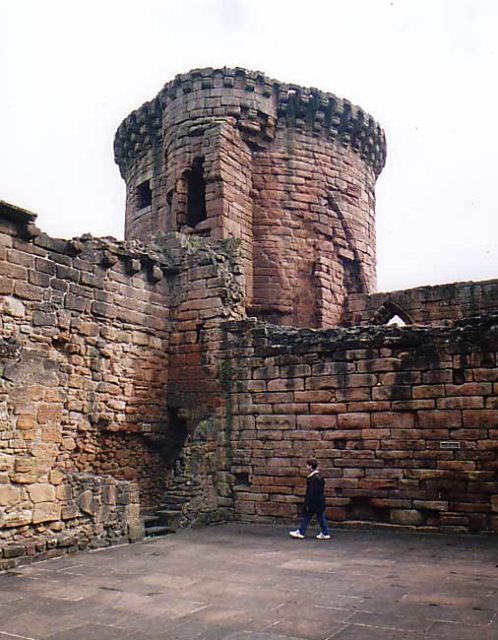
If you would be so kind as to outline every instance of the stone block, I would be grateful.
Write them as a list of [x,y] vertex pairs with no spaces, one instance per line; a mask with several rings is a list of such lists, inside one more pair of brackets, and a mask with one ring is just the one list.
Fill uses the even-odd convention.
[[142,523],[135,523],[127,525],[127,536],[130,543],[141,541],[145,537],[144,527]]
[[300,391],[304,390],[304,382],[303,378],[290,378],[274,379],[269,381],[267,385],[267,389],[269,392],[278,391],[286,391],[291,390],[296,391]]
[[392,358],[386,357],[387,358],[368,359],[358,362],[357,367],[358,372],[383,372],[396,371],[400,369],[402,364],[400,360],[396,358]]
[[299,429],[333,429],[337,424],[337,416],[328,414],[329,415],[299,415],[296,419],[296,427]]
[[116,503],[117,496],[116,485],[108,483],[103,486],[102,491],[102,500],[104,504],[110,505]]
[[448,501],[424,500],[413,500],[413,506],[417,509],[424,509],[443,512],[448,510]]
[[26,281],[18,281],[14,283],[14,293],[17,297],[31,302],[35,301],[40,302],[43,298],[43,288],[38,286],[31,285]]
[[256,418],[256,430],[260,429],[268,431],[271,430],[287,430],[295,428],[296,424],[296,415],[258,415]]
[[496,409],[470,409],[462,411],[463,421],[463,426],[467,428],[472,428],[476,427],[481,428],[486,426],[489,427],[498,427],[498,408]]
[[37,419],[40,424],[46,424],[50,422],[60,422],[62,415],[62,405],[55,403],[40,403],[37,407]]
[[24,303],[17,298],[8,296],[3,299],[2,304],[2,310],[4,314],[11,316],[15,318],[24,318],[26,311]]
[[71,485],[64,483],[65,484],[60,484],[55,487],[55,497],[60,501],[67,501],[73,499],[73,489]]
[[0,485],[0,506],[7,507],[11,507],[21,501],[21,488],[8,484]]
[[5,514],[4,519],[3,525],[5,528],[14,527],[18,527],[25,526],[31,524],[33,518],[33,514],[31,510],[27,509],[20,509],[13,512]]
[[38,425],[37,421],[35,416],[27,414],[22,414],[17,417],[16,424],[17,428],[22,431],[27,431],[35,429]]
[[89,515],[95,515],[98,509],[98,505],[91,490],[85,490],[79,494],[76,501],[80,509],[85,513]]
[[25,555],[25,546],[21,544],[8,544],[3,549],[3,556],[6,558],[16,558],[21,557]]
[[[308,390],[304,391],[294,391],[294,401],[300,403],[298,402],[321,403],[327,403],[333,399],[333,392],[326,390]],[[276,402],[284,402],[288,400],[276,400]],[[276,393],[271,395],[277,395]]]
[[350,403],[355,402],[367,402],[371,400],[371,396],[372,392],[370,388],[357,387],[355,388],[349,388],[337,389],[335,393],[336,400],[340,402],[346,402]]
[[22,484],[32,484],[37,480],[38,474],[37,462],[35,458],[26,456],[17,456],[14,463],[14,473],[11,474],[11,481]]
[[59,469],[53,469],[50,473],[50,483],[56,486],[60,484],[65,480],[66,476],[64,472]]
[[57,547],[60,548],[76,547],[79,542],[78,536],[74,534],[65,533],[57,536]]
[[80,512],[79,508],[75,502],[70,501],[62,505],[61,512],[61,520],[67,520],[74,519],[80,516]]
[[13,469],[14,465],[14,461],[15,459],[13,455],[7,454],[0,454],[0,472],[6,471],[10,471]]
[[33,524],[38,524],[38,523],[54,521],[61,519],[61,505],[53,502],[40,502],[35,505],[33,513]]
[[53,502],[55,499],[55,488],[51,484],[45,483],[41,483],[37,484],[28,485],[27,488],[28,494],[31,500],[36,503],[39,502]]
[[42,431],[42,441],[49,443],[62,443],[62,438],[61,429],[58,423],[54,424],[44,424]]
[[124,515],[126,522],[133,522],[138,521],[140,513],[140,506],[137,504],[130,504],[126,505]]
[[444,385],[430,384],[432,385],[421,385],[413,387],[413,398],[416,399],[437,398],[441,398],[445,396],[445,390]]
[[372,400],[376,401],[389,400],[409,400],[412,396],[412,386],[390,385],[392,386],[377,386],[372,389]]
[[338,425],[339,429],[368,429],[370,426],[370,413],[354,412],[356,413],[342,413],[338,415]]
[[[327,403],[310,403],[310,410],[312,414],[328,414],[345,413],[348,409],[346,403],[332,402]],[[302,405],[295,405],[298,406],[304,406]]]
[[457,410],[441,410],[437,409],[435,410],[425,411],[423,410],[418,412],[419,426],[424,429],[427,428],[449,428],[460,427],[462,422],[462,412]]
[[424,524],[424,518],[420,511],[413,509],[390,509],[390,519],[393,524],[397,524],[407,526],[416,526]]
[[10,296],[13,292],[13,280],[10,278],[2,276],[0,276],[0,295],[5,296]]
[[493,385],[489,382],[470,382],[459,385],[446,384],[445,388],[447,396],[485,396],[493,394]]
[[98,301],[93,301],[91,305],[91,311],[95,316],[113,319],[116,317],[116,307],[110,304]]

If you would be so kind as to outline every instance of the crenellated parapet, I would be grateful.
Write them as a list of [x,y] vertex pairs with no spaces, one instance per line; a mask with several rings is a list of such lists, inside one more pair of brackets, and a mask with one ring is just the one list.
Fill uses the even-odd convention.
[[213,105],[213,116],[227,115],[236,117],[240,128],[263,133],[263,138],[272,138],[271,130],[276,126],[284,126],[310,132],[315,136],[323,136],[351,149],[372,166],[377,176],[385,165],[386,153],[385,132],[370,115],[349,101],[319,90],[281,82],[267,77],[263,73],[239,68],[205,68],[178,75],[164,86],[154,100],[147,102],[130,114],[122,123],[117,131],[114,144],[115,159],[123,176],[128,167],[161,140],[164,111],[177,101],[194,96],[199,97],[198,118],[207,115],[203,110],[205,106]]
[[121,124],[116,133],[114,141],[114,147],[115,161],[119,166],[121,175],[124,176],[127,168],[134,159],[140,157],[155,144],[160,141],[162,125],[162,105],[160,95],[155,99],[145,103],[139,108],[132,112]]

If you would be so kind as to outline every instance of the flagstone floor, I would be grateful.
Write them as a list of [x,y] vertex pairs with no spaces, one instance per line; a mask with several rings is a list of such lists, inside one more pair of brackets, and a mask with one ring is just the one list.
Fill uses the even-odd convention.
[[379,529],[336,529],[330,541],[318,541],[311,536],[304,541],[291,539],[281,526],[232,524],[183,532],[151,541],[64,557],[25,566],[0,576],[0,640],[305,640],[498,640],[498,536],[426,535]]

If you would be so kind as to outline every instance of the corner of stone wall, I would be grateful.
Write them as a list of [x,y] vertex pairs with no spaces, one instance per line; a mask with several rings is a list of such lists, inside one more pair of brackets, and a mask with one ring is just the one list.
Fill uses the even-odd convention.
[[179,267],[174,294],[176,305],[173,314],[173,327],[170,342],[170,373],[168,387],[168,407],[172,417],[171,425],[184,430],[185,436],[183,447],[176,462],[166,494],[183,501],[181,524],[191,526],[230,520],[233,516],[233,498],[228,478],[227,437],[225,425],[226,399],[223,388],[224,372],[221,360],[223,333],[222,325],[226,320],[243,318],[245,314],[245,281],[239,241],[233,239],[217,241],[177,234],[165,239],[167,250],[173,253]]

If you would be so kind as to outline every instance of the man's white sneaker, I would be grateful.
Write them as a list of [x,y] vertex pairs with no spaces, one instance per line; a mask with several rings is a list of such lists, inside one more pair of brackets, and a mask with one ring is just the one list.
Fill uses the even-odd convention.
[[294,530],[296,531],[290,531],[289,534],[291,537],[299,539],[304,539],[304,535],[298,530]]
[[329,534],[325,534],[321,532],[315,537],[319,540],[330,540],[331,536]]

